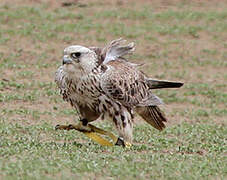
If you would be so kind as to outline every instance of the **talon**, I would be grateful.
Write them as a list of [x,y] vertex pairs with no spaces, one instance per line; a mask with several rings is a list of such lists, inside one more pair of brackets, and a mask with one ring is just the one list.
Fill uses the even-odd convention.
[[120,137],[118,137],[117,142],[116,141],[115,145],[122,146],[128,148],[129,148],[133,145],[130,143],[125,141]]
[[56,130],[60,129],[60,125],[59,124],[55,126],[55,130]]
[[74,126],[71,124],[70,123],[67,127],[68,130],[73,129],[74,129]]
[[120,137],[119,136],[115,144],[116,145],[125,147],[125,143],[123,139]]
[[129,148],[133,145],[131,143],[127,142],[125,142],[125,147],[127,148]]
[[87,126],[88,124],[88,120],[84,118],[84,119],[79,120],[81,121],[83,126]]
[[70,130],[74,128],[74,126],[70,124],[71,125],[59,125],[59,124],[55,126],[55,130]]

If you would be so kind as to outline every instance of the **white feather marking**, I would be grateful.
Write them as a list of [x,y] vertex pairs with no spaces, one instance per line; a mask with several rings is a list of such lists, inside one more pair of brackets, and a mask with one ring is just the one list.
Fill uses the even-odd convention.
[[150,92],[149,96],[141,101],[137,106],[151,106],[164,104],[162,100],[163,99],[161,99],[155,95]]
[[135,49],[135,44],[133,42],[128,44],[129,45],[121,46],[120,45],[121,43],[126,41],[119,39],[118,40],[112,41],[107,49],[106,55],[105,59],[103,63],[104,64],[108,63],[110,61],[118,59],[120,57],[122,57],[126,55],[127,54],[132,53]]

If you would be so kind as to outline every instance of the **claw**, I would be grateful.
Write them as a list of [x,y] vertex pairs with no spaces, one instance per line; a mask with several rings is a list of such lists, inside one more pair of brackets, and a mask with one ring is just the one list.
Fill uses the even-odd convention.
[[59,125],[59,124],[55,126],[55,130],[65,130],[63,129],[68,130],[67,128],[69,127],[66,125]]
[[60,126],[59,124],[55,126],[55,130],[58,130]]
[[74,129],[74,126],[71,124],[69,124],[68,127],[68,129]]
[[59,125],[59,124],[55,126],[55,130],[69,130],[76,129],[76,127],[75,126],[71,124],[67,125]]
[[128,142],[125,142],[125,147],[127,148],[131,148],[132,144]]
[[120,137],[119,136],[115,144],[115,145],[122,146],[128,148],[129,148],[133,145],[130,143],[125,141]]
[[125,143],[123,139],[119,137],[118,138],[115,144],[115,145],[120,146],[121,146],[125,147]]

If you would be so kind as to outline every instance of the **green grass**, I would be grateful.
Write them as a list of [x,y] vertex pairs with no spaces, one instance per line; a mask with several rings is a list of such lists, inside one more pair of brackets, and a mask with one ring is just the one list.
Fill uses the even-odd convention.
[[[213,2],[180,1],[173,3],[158,2],[154,3],[137,1],[124,3],[118,2],[88,1],[69,7],[62,7],[59,1],[54,3],[48,0],[43,3],[35,2],[24,3],[14,0],[8,2],[4,1],[0,2],[0,127],[0,179],[136,179],[227,179],[226,137],[227,131],[226,125],[227,107],[226,83],[227,78],[226,71],[227,63],[226,59],[227,5],[221,1]],[[103,147],[93,142],[81,133],[74,131],[54,131],[55,125],[73,123],[77,118],[77,112],[71,108],[69,104],[63,101],[59,94],[54,81],[54,74],[57,68],[61,64],[62,52],[65,47],[72,44],[77,44],[89,46],[105,46],[109,41],[121,37],[135,42],[137,48],[134,54],[129,56],[131,62],[146,63],[140,68],[148,75],[157,79],[165,79],[185,82],[184,86],[180,90],[167,89],[153,91],[166,103],[166,113],[169,120],[166,130],[159,132],[146,124],[135,125],[134,136],[134,144],[131,149],[125,149],[121,147]],[[98,121],[94,123],[99,127],[113,132],[117,134],[111,123]]]
[[[94,174],[98,177],[113,177],[122,179],[127,177],[131,179],[136,178],[160,178],[162,179],[167,177],[171,179],[196,179],[212,177],[218,177],[224,180],[224,176],[226,169],[226,163],[224,135],[227,133],[225,127],[208,124],[197,124],[193,125],[186,123],[170,128],[162,133],[160,133],[144,125],[138,126],[135,130],[135,145],[130,149],[124,149],[120,147],[106,148],[93,143],[82,134],[77,132],[68,132],[54,131],[53,127],[49,124],[42,124],[38,126],[30,126],[24,127],[17,124],[9,124],[1,119],[1,145],[0,154],[3,159],[0,164],[0,168],[6,178],[20,178],[27,179],[34,177],[39,179],[47,176],[54,177],[59,173],[63,179],[67,178],[71,179],[72,174],[77,177],[84,177]],[[42,139],[45,135],[45,140]]]
[[[68,36],[59,37],[57,33],[87,33],[91,32],[95,29],[98,41],[102,39],[105,40],[105,35],[112,34],[116,36],[122,36],[134,39],[143,36],[149,40],[151,36],[150,31],[162,35],[189,35],[193,37],[198,38],[201,31],[209,33],[214,33],[226,32],[227,28],[226,23],[223,23],[227,15],[226,11],[219,12],[213,11],[199,12],[191,10],[176,11],[170,10],[165,12],[157,13],[153,9],[141,7],[141,9],[123,9],[105,10],[94,12],[94,16],[90,16],[87,8],[80,8],[78,12],[73,13],[74,8],[57,8],[53,11],[45,11],[46,7],[45,5],[38,7],[31,7],[27,6],[17,7],[8,7],[10,6],[0,8],[1,23],[4,25],[0,32],[2,38],[0,42],[4,43],[8,41],[8,37],[5,37],[5,34],[12,36],[16,35],[29,36],[33,39],[41,41],[47,41],[47,39],[54,39],[59,38],[65,40],[71,40],[72,37]],[[129,25],[128,22],[121,22],[122,20],[133,21],[140,21],[140,23],[132,24]],[[113,23],[109,22],[113,20],[113,18],[119,20],[119,22]],[[107,23],[101,23],[104,17],[107,21]],[[65,23],[54,23],[60,20]],[[19,26],[18,23],[24,24]],[[192,20],[195,24],[191,24]],[[119,13],[120,10],[123,13]]]

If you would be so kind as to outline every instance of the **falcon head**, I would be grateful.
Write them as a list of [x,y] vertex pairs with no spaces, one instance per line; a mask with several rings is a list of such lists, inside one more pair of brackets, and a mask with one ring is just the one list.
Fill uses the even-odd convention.
[[70,72],[75,72],[80,71],[87,73],[91,72],[92,69],[96,67],[97,67],[98,59],[96,53],[90,49],[82,46],[76,45],[72,45],[74,46],[70,46],[64,49],[63,62],[62,62],[64,67]]

